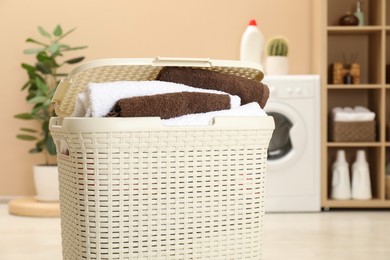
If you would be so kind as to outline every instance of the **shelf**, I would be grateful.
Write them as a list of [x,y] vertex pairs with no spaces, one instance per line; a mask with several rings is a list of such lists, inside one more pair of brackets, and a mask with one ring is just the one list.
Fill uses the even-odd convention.
[[[386,64],[390,64],[390,0],[373,0],[365,1],[361,8],[365,18],[365,26],[339,26],[340,19],[348,12],[354,12],[356,8],[356,0],[322,0],[319,12],[326,12],[322,24],[323,43],[318,49],[322,49],[324,58],[321,62],[322,87],[321,92],[323,96],[322,109],[322,120],[323,128],[321,161],[322,173],[322,207],[329,208],[390,208],[390,199],[385,199],[386,194],[385,177],[385,169],[384,165],[390,161],[390,84],[388,76],[386,84]],[[339,150],[344,150],[347,162],[351,166],[356,159],[356,155],[359,150],[365,150],[369,168],[373,200],[332,200],[330,196],[332,188],[333,164]],[[331,114],[334,107],[354,107],[357,106],[365,106],[376,114],[376,138],[371,142],[334,142]],[[347,64],[351,65],[351,73],[355,82],[361,84],[354,84],[348,85],[342,84],[344,75],[348,72]]]
[[326,208],[378,208],[386,208],[390,207],[390,200],[370,199],[372,200],[329,200],[323,201],[322,206]]
[[336,63],[349,64],[356,63],[360,65],[360,83],[366,85],[377,85],[382,83],[382,76],[384,70],[380,59],[383,55],[384,46],[380,47],[383,40],[383,35],[381,30],[371,30],[370,33],[364,33],[365,30],[353,27],[353,31],[344,29],[335,31],[336,33],[330,33],[327,37],[328,50],[327,54],[328,74],[328,82],[334,82],[330,80],[333,73],[330,73],[330,65]]
[[340,34],[344,35],[353,34],[363,34],[380,32],[384,27],[380,26],[328,26],[327,29],[328,33],[331,34]]
[[[363,4],[361,6],[361,11],[363,12],[365,19],[365,24],[369,26],[375,26],[383,24],[383,14],[387,19],[387,14],[390,8],[386,4],[388,0],[370,0],[368,1],[363,1]],[[339,25],[340,18],[348,13],[348,12],[353,13],[356,11],[356,0],[326,0],[325,3],[327,11],[327,20],[326,25],[331,26],[335,26]],[[390,25],[390,23],[386,20],[388,25]],[[386,12],[382,12],[384,8]]]
[[[356,84],[346,85],[340,84],[342,85],[336,84],[328,84],[328,89],[381,89],[382,87],[382,85],[378,84]],[[388,85],[386,86],[390,88],[390,85]]]
[[329,147],[381,147],[382,143],[378,142],[362,142],[358,143],[352,142],[328,142],[327,145]]
[[[352,90],[352,87],[346,88],[338,88],[336,87],[327,89],[327,97],[328,95],[327,104],[327,115],[331,115],[330,114],[333,108],[338,107],[348,107],[363,106],[369,109],[374,112],[378,115],[380,115],[382,110],[382,103],[380,102],[382,93],[383,92],[381,88],[367,88],[357,87]],[[378,141],[379,139],[375,140]]]

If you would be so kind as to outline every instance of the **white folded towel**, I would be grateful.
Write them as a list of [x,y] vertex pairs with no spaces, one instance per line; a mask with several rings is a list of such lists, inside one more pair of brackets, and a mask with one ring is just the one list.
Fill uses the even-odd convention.
[[344,112],[350,113],[354,113],[355,112],[353,108],[349,107],[344,107],[343,111],[344,109]]
[[366,112],[371,113],[371,112],[368,108],[361,106],[355,106],[354,109],[355,112]]
[[184,115],[179,117],[162,120],[163,125],[170,126],[188,126],[209,125],[212,119],[217,116],[265,116],[267,115],[257,102],[253,102],[238,107],[227,110],[213,111],[211,112],[194,114]]
[[375,113],[371,111],[365,107],[361,106],[357,106],[352,109],[351,107],[347,107],[343,108],[337,107],[333,108],[332,113],[334,121],[348,122],[357,121],[373,121],[375,118]]
[[[159,81],[115,81],[117,82],[95,83],[90,83],[85,87],[84,91],[78,94],[75,106],[74,112],[71,116],[78,117],[103,117],[107,115],[118,100],[125,98],[140,96],[147,96],[161,94],[180,92],[198,92],[220,94],[229,94],[221,91],[195,88],[186,85],[169,82]],[[240,106],[241,100],[238,96],[229,95],[230,97],[232,108]]]

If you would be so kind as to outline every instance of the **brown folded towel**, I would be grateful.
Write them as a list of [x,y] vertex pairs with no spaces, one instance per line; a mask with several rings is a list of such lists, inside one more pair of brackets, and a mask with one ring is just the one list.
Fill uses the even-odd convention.
[[269,97],[269,90],[267,85],[257,81],[244,78],[239,76],[201,69],[197,69],[182,67],[164,67],[159,73],[156,80],[179,83],[199,88],[219,90],[230,94],[239,96],[241,99],[241,105],[253,102],[258,102],[263,109]]
[[157,116],[163,119],[166,119],[188,114],[199,113],[229,109],[231,108],[230,98],[228,94],[219,94],[195,92],[178,92],[176,93],[159,94],[155,95],[135,97],[120,99],[107,116],[110,117],[140,117]]

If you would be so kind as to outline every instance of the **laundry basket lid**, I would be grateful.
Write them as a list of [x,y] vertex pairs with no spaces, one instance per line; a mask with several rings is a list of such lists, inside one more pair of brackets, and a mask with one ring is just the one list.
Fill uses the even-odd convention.
[[254,63],[237,61],[221,60],[186,58],[159,58],[146,58],[140,59],[134,58],[108,59],[104,59],[92,61],[79,66],[72,70],[67,77],[62,80],[58,86],[52,100],[56,104],[55,108],[56,114],[60,117],[65,117],[70,116],[73,112],[78,92],[82,92],[88,83],[94,83],[118,81],[132,81],[155,80],[159,72],[163,67],[168,66],[191,67],[216,71],[227,74],[237,75],[252,80],[261,81],[264,76],[261,65]]

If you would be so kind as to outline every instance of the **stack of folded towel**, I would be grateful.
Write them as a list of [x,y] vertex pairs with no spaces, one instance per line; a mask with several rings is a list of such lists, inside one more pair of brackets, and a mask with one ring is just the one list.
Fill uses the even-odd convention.
[[343,107],[345,108],[337,107],[333,108],[332,113],[333,119],[334,121],[343,122],[354,122],[369,121],[373,121],[375,118],[375,113],[371,111],[367,108],[362,106],[357,106],[353,108],[349,107]]
[[[158,114],[161,109],[165,109],[161,101],[165,104],[167,100],[176,101],[170,103],[172,108],[189,102],[193,99],[200,102],[204,99],[214,103],[209,105],[216,109],[227,109],[240,106],[240,98],[220,91],[199,89],[184,85],[169,82],[153,81],[119,81],[115,82],[95,83],[89,83],[86,87],[83,92],[79,93],[76,102],[73,116],[96,117],[103,117],[108,115],[112,116],[119,112],[119,116],[122,114],[140,113],[137,115],[129,115],[132,116],[153,116]],[[155,110],[147,114],[152,101],[154,101]],[[138,105],[134,108],[130,107],[126,103]],[[142,101],[136,99],[141,97],[143,97]],[[183,95],[176,94],[187,93]]]
[[123,81],[99,83],[89,83],[82,92],[78,94],[73,115],[71,116],[78,117],[139,117],[154,116],[162,118],[165,125],[207,125],[213,117],[222,115],[227,116],[241,115],[252,116],[261,116],[266,115],[262,109],[266,104],[269,94],[268,87],[262,83],[236,76],[200,69],[172,67],[166,67],[161,70],[155,81]]
[[240,96],[243,105],[252,102],[258,102],[263,109],[269,97],[269,90],[267,86],[259,82],[234,75],[224,74],[219,72],[206,70],[183,67],[165,67],[158,73],[157,80],[180,83],[204,89],[214,89],[226,92],[231,94]]

